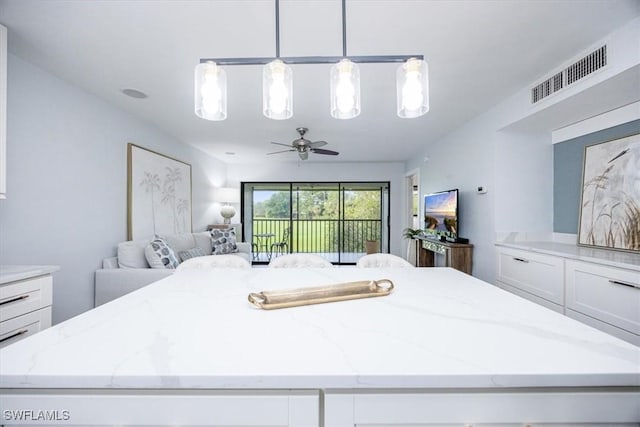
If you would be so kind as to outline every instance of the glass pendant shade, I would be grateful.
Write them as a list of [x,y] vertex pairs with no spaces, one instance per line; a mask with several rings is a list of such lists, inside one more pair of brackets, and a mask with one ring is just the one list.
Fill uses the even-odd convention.
[[199,117],[207,120],[216,121],[225,120],[227,116],[227,98],[226,75],[225,71],[214,62],[205,62],[197,65],[195,69],[195,90],[194,94],[195,108],[195,114]]
[[277,59],[263,66],[263,114],[268,118],[278,120],[283,120],[292,117],[293,112],[292,105],[292,71],[290,67],[279,59]]
[[330,78],[331,116],[338,119],[350,119],[358,116],[361,110],[360,93],[360,79],[359,66],[346,58],[331,67]]
[[414,118],[426,114],[429,110],[428,64],[425,61],[414,58],[410,58],[405,63],[398,67],[396,75],[397,79],[397,115],[402,118]]

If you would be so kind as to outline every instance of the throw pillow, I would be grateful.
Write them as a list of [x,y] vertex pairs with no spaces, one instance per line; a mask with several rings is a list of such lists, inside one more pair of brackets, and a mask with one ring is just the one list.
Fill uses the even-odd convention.
[[211,229],[212,249],[212,253],[215,255],[228,254],[238,252],[236,241],[235,229],[234,227],[226,229]]
[[174,269],[180,264],[173,250],[167,243],[165,239],[157,235],[147,246],[145,249],[145,256],[151,268],[165,268]]
[[196,247],[183,251],[177,252],[181,262],[183,262],[189,259],[198,257],[203,256],[205,255],[202,249],[198,247]]

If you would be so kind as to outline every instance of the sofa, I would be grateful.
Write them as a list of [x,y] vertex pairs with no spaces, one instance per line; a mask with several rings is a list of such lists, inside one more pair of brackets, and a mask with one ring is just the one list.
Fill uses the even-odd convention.
[[[102,268],[95,271],[95,290],[94,303],[96,307],[175,273],[175,268],[151,268],[147,253],[152,239],[122,242],[117,245],[117,256],[103,259]],[[176,255],[182,253],[195,250],[203,255],[213,255],[213,240],[210,231],[163,236],[166,242]],[[236,242],[237,251],[234,255],[242,257],[248,261],[252,260],[251,244],[244,242]]]

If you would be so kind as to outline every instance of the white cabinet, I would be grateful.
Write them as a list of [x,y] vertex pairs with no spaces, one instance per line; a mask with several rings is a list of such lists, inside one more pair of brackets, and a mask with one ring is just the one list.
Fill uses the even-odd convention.
[[521,296],[559,312],[563,312],[564,298],[564,264],[562,258],[509,248],[499,248],[497,259],[497,279],[500,283],[498,285]]
[[639,392],[635,391],[626,393],[610,393],[592,390],[560,392],[522,389],[517,392],[488,392],[484,389],[473,392],[404,392],[398,390],[394,393],[375,392],[347,394],[327,392],[325,396],[325,427],[384,426],[430,426],[499,426],[503,427],[542,426],[630,426],[637,425]]
[[0,199],[6,198],[6,144],[7,128],[6,124],[7,94],[7,30],[5,26],[0,25]]
[[57,270],[57,267],[40,267],[18,266],[11,267],[3,266],[0,270],[0,348],[41,330],[51,326],[52,286],[53,279],[50,272]]
[[231,391],[225,390],[76,390],[44,390],[33,393],[22,390],[3,390],[2,405],[4,409],[1,421],[4,426],[35,424],[44,420],[55,421],[48,424],[75,426],[101,426],[118,425],[141,426],[173,426],[177,425],[200,426],[312,427],[320,425],[320,409],[319,392],[314,390],[257,390],[253,391],[239,390]]
[[566,260],[566,301],[567,315],[583,321],[625,339],[632,339],[635,344],[640,345],[640,274],[636,271],[615,268],[572,260]]
[[[555,255],[537,252],[533,249],[528,250],[498,245],[497,252],[496,285],[506,290],[632,343],[640,346],[640,272],[637,267],[640,263],[640,257],[633,254],[612,254],[606,251],[594,252],[594,250],[567,245],[566,253],[562,253],[562,245],[554,245]],[[625,261],[607,265],[608,259],[617,257]]]

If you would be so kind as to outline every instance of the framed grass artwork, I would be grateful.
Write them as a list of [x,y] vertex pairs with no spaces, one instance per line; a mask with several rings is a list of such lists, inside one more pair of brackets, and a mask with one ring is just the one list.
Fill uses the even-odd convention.
[[191,165],[186,163],[130,143],[127,147],[128,175],[127,184],[128,201],[127,208],[128,240],[134,240],[152,238],[156,235],[177,234],[192,231],[192,216],[191,212],[192,200]]
[[587,146],[584,151],[584,158],[578,241],[579,245],[610,249],[640,252],[640,134]]

